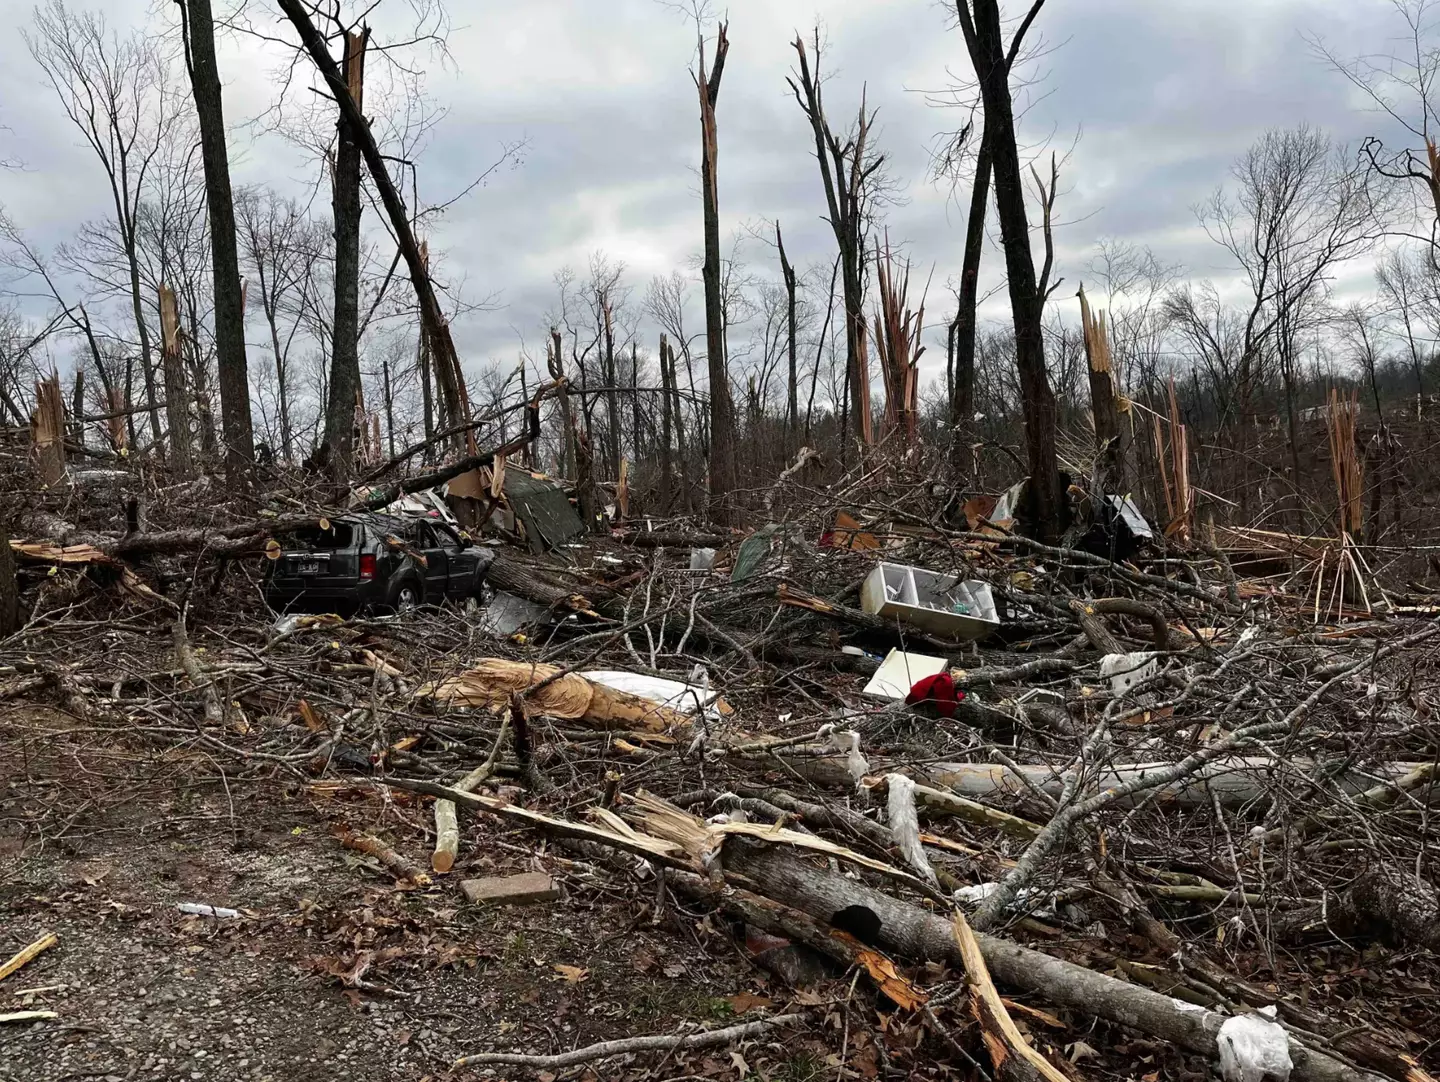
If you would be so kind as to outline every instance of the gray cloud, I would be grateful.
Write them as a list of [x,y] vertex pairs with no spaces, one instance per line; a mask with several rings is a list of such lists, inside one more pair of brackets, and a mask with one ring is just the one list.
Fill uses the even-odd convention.
[[[581,271],[595,250],[625,263],[637,293],[651,275],[685,267],[699,246],[698,116],[690,74],[695,34],[684,18],[653,0],[536,0],[517,5],[453,5],[448,64],[431,63],[427,93],[449,112],[431,135],[420,162],[423,197],[436,202],[451,197],[494,161],[501,145],[526,140],[523,164],[500,172],[432,225],[432,244],[444,252],[450,276],[476,297],[495,294],[502,307],[457,320],[456,338],[470,366],[515,357],[517,329],[535,344],[555,298],[551,277],[564,264]],[[1384,44],[1385,0],[1090,0],[1047,7],[1036,26],[1049,50],[1032,65],[1035,100],[1023,119],[1028,144],[1072,151],[1063,171],[1058,271],[1074,282],[1102,237],[1142,243],[1195,276],[1225,278],[1229,269],[1195,224],[1192,207],[1226,179],[1230,163],[1264,128],[1309,122],[1346,141],[1380,129],[1380,118],[1361,110],[1349,86],[1313,56],[1302,34],[1324,34],[1348,54]],[[958,270],[965,211],[926,175],[935,135],[959,121],[927,104],[926,94],[967,69],[963,41],[936,0],[829,0],[819,7],[828,43],[826,99],[835,120],[853,114],[863,86],[880,113],[880,137],[904,199],[887,213],[890,235],[925,276],[934,267],[931,321],[944,314],[938,286]],[[828,264],[833,254],[807,127],[784,82],[794,56],[788,41],[816,20],[816,0],[747,0],[730,7],[731,52],[719,108],[721,211],[727,231],[759,218],[781,218],[794,261]],[[105,212],[103,179],[40,78],[16,33],[0,41],[0,117],[6,156],[23,158],[27,170],[0,175],[0,203],[47,248],[69,236],[81,219]],[[276,89],[277,50],[252,40],[231,39],[221,49],[228,116],[237,124],[267,108]],[[282,140],[237,129],[237,181],[303,189],[309,165]],[[143,0],[106,0],[104,7],[117,28],[146,20]],[[11,27],[28,23],[29,5],[3,0],[0,9]],[[756,273],[774,274],[769,251],[755,244],[748,254]],[[377,37],[392,31],[381,8]]]

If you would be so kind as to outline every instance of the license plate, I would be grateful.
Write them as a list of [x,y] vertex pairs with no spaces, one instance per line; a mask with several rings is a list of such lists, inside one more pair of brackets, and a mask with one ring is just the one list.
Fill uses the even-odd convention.
[[313,560],[303,560],[297,562],[297,573],[303,575],[311,575],[318,574],[320,570],[320,565],[319,561]]

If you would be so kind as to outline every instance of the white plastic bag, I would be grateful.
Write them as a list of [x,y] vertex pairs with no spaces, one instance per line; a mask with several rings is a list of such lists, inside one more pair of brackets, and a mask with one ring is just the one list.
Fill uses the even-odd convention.
[[1260,1082],[1267,1078],[1277,1082],[1288,1082],[1293,1065],[1289,1053],[1288,1035],[1284,1029],[1273,1020],[1276,1016],[1276,1007],[1268,1006],[1255,1013],[1229,1018],[1222,1025],[1217,1035],[1218,1054],[1224,1082]]

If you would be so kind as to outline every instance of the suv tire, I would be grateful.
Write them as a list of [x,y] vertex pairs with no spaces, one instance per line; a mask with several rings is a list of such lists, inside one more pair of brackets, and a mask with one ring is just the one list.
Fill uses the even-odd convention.
[[403,575],[396,578],[389,588],[386,605],[387,611],[394,613],[411,613],[423,603],[423,585],[418,578],[412,575]]

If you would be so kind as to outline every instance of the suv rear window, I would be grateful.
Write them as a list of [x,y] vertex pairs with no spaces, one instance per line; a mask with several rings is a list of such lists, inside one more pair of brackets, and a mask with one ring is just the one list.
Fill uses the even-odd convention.
[[296,548],[312,551],[335,551],[348,549],[352,546],[354,535],[353,526],[343,523],[335,523],[330,530],[323,530],[316,527],[308,527],[297,530],[285,539],[284,548]]

